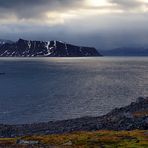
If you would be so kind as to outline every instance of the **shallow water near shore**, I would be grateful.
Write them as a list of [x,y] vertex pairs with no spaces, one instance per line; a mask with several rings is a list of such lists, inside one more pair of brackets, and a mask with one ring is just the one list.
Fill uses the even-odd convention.
[[85,116],[99,116],[105,114],[116,107],[126,106],[140,96],[148,96],[148,58],[146,57],[98,57],[96,58],[0,58],[0,79],[0,123],[14,124],[25,123],[42,122],[75,118]]

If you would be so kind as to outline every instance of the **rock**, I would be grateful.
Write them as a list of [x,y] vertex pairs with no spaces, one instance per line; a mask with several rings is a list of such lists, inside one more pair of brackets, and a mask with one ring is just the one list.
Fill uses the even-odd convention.
[[18,140],[17,139],[16,144],[23,144],[32,145],[39,144],[39,142],[37,141],[30,141],[22,140]]
[[132,114],[129,112],[125,112],[123,113],[124,117],[131,119],[129,118],[134,118]]
[[145,123],[148,124],[148,116],[145,120]]
[[72,142],[70,140],[69,142],[62,144],[65,146],[72,146]]
[[138,97],[136,100],[137,104],[138,103],[142,102],[146,99],[142,97]]

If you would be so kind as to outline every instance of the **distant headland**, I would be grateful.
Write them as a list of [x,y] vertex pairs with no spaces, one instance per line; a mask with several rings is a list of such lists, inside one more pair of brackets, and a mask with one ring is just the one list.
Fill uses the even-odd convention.
[[5,40],[0,41],[0,57],[92,57],[101,56],[101,55],[95,48],[91,47],[87,47],[77,46],[60,41],[33,41],[20,39],[16,42],[12,42]]

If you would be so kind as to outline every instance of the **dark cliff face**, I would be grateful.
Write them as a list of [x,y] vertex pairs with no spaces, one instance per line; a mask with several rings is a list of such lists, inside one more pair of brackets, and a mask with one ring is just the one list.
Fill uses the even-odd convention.
[[13,43],[6,43],[1,45],[0,48],[0,56],[3,57],[41,57],[76,57],[95,56],[101,56],[98,51],[94,48],[90,47],[81,47],[69,44],[59,41],[51,41],[47,42],[39,41],[30,41],[19,39],[17,42]]

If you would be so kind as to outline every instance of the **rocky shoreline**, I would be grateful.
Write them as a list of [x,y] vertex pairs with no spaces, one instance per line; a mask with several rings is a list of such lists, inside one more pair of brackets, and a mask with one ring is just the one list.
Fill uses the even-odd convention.
[[68,133],[76,131],[86,131],[107,130],[117,130],[115,131],[122,130],[136,130],[134,129],[147,130],[148,128],[148,97],[144,98],[143,97],[139,97],[136,102],[134,102],[129,105],[125,107],[119,108],[117,108],[113,110],[107,114],[103,116],[97,117],[86,117],[61,121],[57,121],[53,122],[52,121],[45,123],[26,124],[20,125],[8,125],[0,124],[0,137],[14,137],[18,136],[35,135],[40,135],[57,134]]

